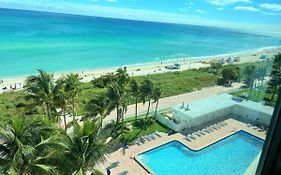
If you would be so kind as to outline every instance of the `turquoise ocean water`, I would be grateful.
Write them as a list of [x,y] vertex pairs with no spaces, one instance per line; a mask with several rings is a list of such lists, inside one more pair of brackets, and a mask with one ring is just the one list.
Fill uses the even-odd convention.
[[69,71],[76,71],[125,65],[151,62],[183,57],[194,57],[229,53],[270,46],[281,45],[281,39],[266,36],[245,34],[247,33],[236,32],[220,28],[196,26],[190,25],[171,24],[147,22],[90,17],[27,11],[4,9],[0,9],[0,78],[23,76],[36,73],[36,69],[42,68],[48,71],[56,72]]

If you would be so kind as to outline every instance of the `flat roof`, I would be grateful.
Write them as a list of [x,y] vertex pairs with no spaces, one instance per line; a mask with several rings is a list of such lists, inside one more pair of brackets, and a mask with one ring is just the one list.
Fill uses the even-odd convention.
[[229,94],[223,93],[225,94],[222,94],[199,100],[190,103],[184,103],[186,104],[184,106],[186,107],[187,104],[189,105],[189,110],[185,110],[185,109],[186,108],[182,108],[182,104],[176,105],[171,108],[175,110],[176,111],[181,113],[191,118],[196,118],[201,116],[207,114],[230,107],[236,105],[254,110],[271,115],[272,115],[273,111],[273,107],[265,106],[259,103],[248,100],[241,101],[240,99]]

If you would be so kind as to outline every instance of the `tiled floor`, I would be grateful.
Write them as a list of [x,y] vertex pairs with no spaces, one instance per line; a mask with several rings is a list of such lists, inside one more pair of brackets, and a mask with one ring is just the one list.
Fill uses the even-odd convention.
[[179,133],[169,136],[165,133],[161,133],[162,137],[152,141],[147,142],[139,146],[135,145],[131,146],[126,150],[125,155],[122,149],[119,150],[109,155],[106,163],[97,167],[99,169],[104,172],[105,172],[106,167],[110,166],[110,164],[115,162],[119,162],[117,167],[111,169],[111,174],[116,175],[126,171],[131,175],[146,175],[149,173],[141,167],[134,158],[138,154],[151,149],[158,146],[173,140],[177,140],[184,144],[188,147],[194,150],[198,150],[203,148],[236,132],[240,130],[246,131],[260,138],[265,139],[265,132],[260,132],[251,128],[247,127],[247,124],[241,122],[233,119],[228,119],[224,121],[227,125],[221,128],[210,133],[208,133],[201,137],[197,136],[195,140],[187,141],[183,135]]

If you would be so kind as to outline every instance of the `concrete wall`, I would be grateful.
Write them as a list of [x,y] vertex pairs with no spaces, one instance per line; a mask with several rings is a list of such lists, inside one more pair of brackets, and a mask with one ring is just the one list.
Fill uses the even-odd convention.
[[174,123],[174,121],[169,119],[163,115],[159,113],[157,113],[156,116],[156,118],[159,122],[173,130],[177,132],[181,131],[184,128],[186,128],[187,123],[183,122],[182,124],[182,122],[179,124]]
[[248,107],[238,105],[234,105],[232,109],[232,113],[240,116],[246,120],[254,122],[263,124],[269,126],[271,120],[272,114],[262,112],[255,110],[251,108],[246,108]]

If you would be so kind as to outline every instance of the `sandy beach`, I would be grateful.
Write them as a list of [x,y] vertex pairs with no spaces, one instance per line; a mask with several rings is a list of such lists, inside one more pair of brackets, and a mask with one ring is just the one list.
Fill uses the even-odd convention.
[[[217,55],[211,56],[200,57],[186,58],[181,58],[170,60],[153,62],[133,65],[123,65],[127,67],[128,72],[130,76],[136,76],[152,74],[161,73],[172,71],[182,71],[190,69],[197,69],[201,67],[206,67],[210,66],[210,63],[224,59],[227,60],[229,57],[234,58],[239,58],[239,62],[235,62],[238,64],[253,62],[260,61],[260,57],[263,55],[270,57],[274,56],[276,53],[281,52],[281,46],[276,47],[272,47],[262,48],[254,50],[237,53]],[[110,67],[112,68],[100,69],[86,70],[74,72],[72,73],[78,73],[81,77],[83,82],[88,82],[95,78],[100,77],[100,76],[108,73],[115,72],[118,67]],[[0,85],[0,93],[3,92],[2,88],[7,87],[9,90],[11,86],[14,87],[16,83],[18,87],[23,85],[27,77],[17,77],[19,78],[3,79]],[[180,69],[174,70],[166,69],[165,66],[172,65],[174,64],[177,63],[181,65]],[[56,79],[71,72],[65,72],[63,73],[54,73],[55,80]]]

